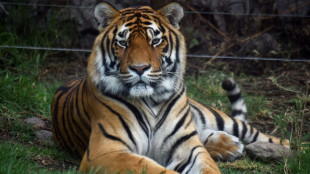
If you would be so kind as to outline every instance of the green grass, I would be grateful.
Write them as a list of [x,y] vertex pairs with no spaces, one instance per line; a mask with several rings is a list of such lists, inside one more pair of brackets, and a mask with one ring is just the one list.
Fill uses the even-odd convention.
[[51,120],[50,111],[50,107],[54,91],[55,91],[59,84],[59,83],[52,84],[47,86],[47,83],[36,80],[34,76],[28,76],[16,74],[16,73],[0,71],[0,117],[0,128],[6,131],[13,139],[17,139],[21,142],[28,142],[34,140],[34,131],[32,127],[24,122],[23,119],[30,117],[37,116]]
[[310,161],[310,147],[308,144],[308,148],[306,150],[302,151],[299,153],[295,154],[297,158],[289,159],[286,161],[285,161],[284,165],[281,165],[281,168],[285,169],[288,172],[286,173],[306,174],[310,173],[310,165],[309,167]]
[[222,173],[234,173],[232,174],[239,173],[244,173],[242,174],[251,173],[259,173],[263,174],[270,173],[281,173],[280,169],[279,171],[274,168],[280,164],[276,162],[270,162],[268,163],[251,159],[248,157],[246,156],[241,159],[236,161],[236,162],[231,163],[229,162],[225,163],[219,162],[219,166]]
[[76,173],[76,168],[73,167],[64,172],[57,170],[51,171],[46,167],[42,166],[39,161],[43,164],[46,158],[51,158],[51,157],[60,161],[68,160],[68,154],[59,150],[56,146],[51,146],[48,148],[44,148],[35,146],[25,145],[19,143],[1,142],[0,140],[0,174],[12,174],[16,173],[20,174],[37,173]]
[[10,72],[6,72],[0,71],[0,75],[1,79],[0,84],[0,93],[5,95],[1,95],[0,98],[1,103],[0,106],[1,108],[19,112],[26,110],[29,112],[33,112],[44,115],[49,115],[49,107],[53,93],[57,87],[55,86],[60,84],[59,83],[53,84],[47,88],[45,82],[38,81],[35,76],[19,74],[14,73]]
[[19,145],[14,146],[10,144],[5,142],[1,142],[0,147],[0,157],[1,155],[0,162],[0,173],[25,173],[29,171],[34,170],[33,171],[38,169],[38,165],[34,163],[31,162],[31,152]]

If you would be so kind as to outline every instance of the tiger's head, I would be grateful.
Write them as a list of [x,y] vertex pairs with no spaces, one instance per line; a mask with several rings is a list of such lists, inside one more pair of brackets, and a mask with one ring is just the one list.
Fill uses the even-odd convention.
[[183,9],[180,4],[174,2],[167,5],[156,11],[149,7],[145,6],[137,8],[127,8],[119,11],[109,4],[105,2],[96,5],[94,13],[99,25],[98,29],[100,33],[96,38],[91,55],[88,62],[88,75],[101,92],[116,95],[127,96],[133,98],[138,98],[151,97],[156,101],[160,101],[168,98],[174,93],[183,87],[183,77],[185,66],[186,53],[184,39],[179,30],[179,23],[184,14]]

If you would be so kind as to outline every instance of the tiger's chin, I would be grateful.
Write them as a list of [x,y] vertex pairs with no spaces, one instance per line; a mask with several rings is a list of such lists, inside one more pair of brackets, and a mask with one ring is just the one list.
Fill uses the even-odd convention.
[[129,96],[135,98],[148,97],[153,95],[154,93],[154,88],[153,88],[150,86],[144,83],[139,83],[135,85],[130,88],[129,92]]

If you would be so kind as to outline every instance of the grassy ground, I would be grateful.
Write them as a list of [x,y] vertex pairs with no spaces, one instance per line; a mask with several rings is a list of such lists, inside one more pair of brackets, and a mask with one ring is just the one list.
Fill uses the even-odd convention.
[[[23,121],[26,117],[37,116],[49,123],[51,122],[50,111],[50,107],[51,99],[55,90],[61,83],[56,81],[50,82],[39,80],[37,75],[26,75],[9,71],[1,71],[1,89],[0,94],[1,98],[0,111],[0,154],[1,158],[0,163],[0,173],[27,173],[35,171],[40,171],[37,173],[75,173],[79,160],[66,153],[59,150],[51,143],[47,142],[42,142],[36,139],[34,133],[34,129]],[[257,160],[253,160],[246,156],[234,163],[219,163],[222,173],[284,173],[285,169],[289,173],[306,173],[309,168],[308,163],[310,159],[310,155],[309,151],[304,152],[295,150],[297,157],[285,163],[285,159],[281,162],[265,162]],[[225,77],[225,72],[214,70],[205,75],[201,76],[196,80],[192,75],[186,78],[189,93],[188,95],[203,103],[211,105],[229,113],[229,102],[220,86],[221,79]],[[291,118],[284,117],[289,113],[283,112],[278,114],[279,111],[273,111],[273,106],[264,95],[245,95],[250,115],[250,119],[255,121],[255,116],[272,123],[268,126],[275,128],[279,125],[279,129],[274,133],[288,137],[288,133],[294,133],[286,130],[289,124],[292,124]],[[304,108],[303,101],[296,98],[296,109],[289,115],[296,115],[296,118],[302,116]],[[300,129],[303,120],[299,121],[295,127]],[[270,121],[272,115],[275,115],[274,120]],[[253,123],[259,125],[258,121]],[[303,135],[301,138],[308,138]],[[298,143],[296,139],[295,143]]]
[[[62,52],[41,51],[14,49],[1,49],[0,55],[0,173],[75,173],[79,163],[78,159],[65,152],[61,151],[50,142],[43,142],[35,138],[34,128],[24,122],[25,118],[36,116],[42,118],[50,128],[51,121],[50,110],[51,99],[56,88],[63,82],[58,79],[66,80],[70,77],[78,75],[81,70],[76,68],[85,66],[64,57]],[[189,96],[194,98],[201,102],[215,107],[229,113],[229,102],[220,86],[222,79],[228,76],[234,76],[242,86],[249,111],[251,123],[265,132],[288,138],[293,138],[295,158],[278,162],[254,160],[246,156],[234,163],[219,163],[220,168],[223,173],[309,173],[310,155],[309,148],[303,151],[299,150],[301,146],[300,142],[309,140],[309,123],[310,119],[309,108],[310,98],[305,85],[301,85],[292,80],[289,71],[285,74],[273,71],[269,75],[253,76],[242,73],[235,75],[222,67],[229,67],[225,64],[218,62],[211,65],[207,65],[195,75],[189,71],[195,69],[194,65],[189,70],[186,80]],[[71,33],[63,26],[71,24],[58,23],[52,14],[51,19],[42,29],[37,27],[26,9],[18,9],[20,13],[12,13],[11,19],[5,19],[0,26],[0,42],[5,45],[15,45],[52,46],[64,41],[63,45],[69,44]],[[304,74],[309,72],[304,65],[298,66],[298,74],[292,78],[303,78]],[[66,69],[74,66],[76,71],[69,73],[59,73],[59,67]]]

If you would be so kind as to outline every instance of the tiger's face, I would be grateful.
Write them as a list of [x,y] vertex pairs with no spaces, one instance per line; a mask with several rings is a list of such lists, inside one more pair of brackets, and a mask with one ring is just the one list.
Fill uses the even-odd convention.
[[92,54],[90,57],[88,65],[88,72],[90,77],[101,92],[108,93],[115,95],[127,96],[132,98],[151,97],[155,100],[158,101],[168,98],[182,86],[185,61],[185,46],[183,37],[179,30],[178,24],[183,16],[183,8],[177,3],[171,3],[159,10],[155,11],[149,7],[129,8],[119,11],[107,3],[97,4],[94,14],[99,23],[99,29],[100,33],[95,42]]

